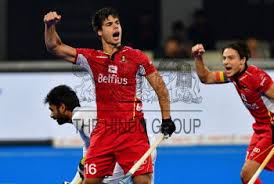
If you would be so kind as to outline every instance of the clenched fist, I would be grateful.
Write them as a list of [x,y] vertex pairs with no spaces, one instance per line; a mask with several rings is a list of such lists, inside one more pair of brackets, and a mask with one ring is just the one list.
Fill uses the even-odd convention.
[[50,12],[45,15],[44,18],[44,22],[47,26],[56,25],[61,19],[61,15],[58,15],[57,12],[53,11],[55,12]]
[[194,58],[197,57],[201,57],[205,51],[205,50],[202,44],[196,44],[196,45],[192,47],[192,55]]

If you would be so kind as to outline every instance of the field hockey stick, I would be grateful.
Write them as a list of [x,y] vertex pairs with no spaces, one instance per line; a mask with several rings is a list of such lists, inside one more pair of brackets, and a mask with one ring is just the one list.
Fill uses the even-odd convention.
[[120,181],[119,179],[119,184],[128,184],[131,180],[132,175],[137,171],[144,162],[151,154],[156,148],[164,139],[168,138],[168,134],[166,137],[164,134],[161,134],[158,139],[154,142],[154,144],[150,146],[150,147],[146,152],[132,167]]

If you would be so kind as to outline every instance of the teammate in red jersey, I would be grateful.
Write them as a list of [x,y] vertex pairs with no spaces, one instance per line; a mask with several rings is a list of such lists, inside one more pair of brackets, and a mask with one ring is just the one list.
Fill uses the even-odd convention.
[[[199,44],[195,45],[192,49],[192,53],[195,60],[197,74],[202,82],[207,84],[232,82],[235,86],[243,102],[255,120],[253,127],[254,133],[251,139],[247,152],[247,158],[241,172],[241,178],[243,183],[247,183],[251,178],[272,148],[273,146],[274,116],[273,112],[274,86],[273,80],[267,73],[255,66],[246,64],[249,57],[249,51],[246,45],[240,42],[236,42],[224,47],[222,51],[223,59],[223,64],[225,68],[225,71],[210,72],[204,64],[202,56],[205,51],[203,45]],[[272,158],[265,169],[274,170],[274,158]],[[255,183],[262,183],[258,178]]]
[[[175,126],[170,116],[170,105],[168,92],[162,79],[152,63],[145,54],[138,50],[121,45],[122,30],[119,19],[118,13],[112,8],[104,8],[97,11],[92,20],[92,26],[102,43],[103,50],[85,49],[77,49],[69,46],[63,43],[57,33],[55,25],[61,20],[61,16],[54,12],[50,12],[44,16],[45,30],[45,41],[48,51],[65,60],[83,66],[92,75],[95,85],[98,121],[96,126],[91,135],[90,146],[86,156],[85,169],[85,184],[93,184],[101,183],[104,176],[111,175],[116,161],[117,161],[126,173],[134,164],[146,151],[149,147],[148,140],[143,119],[143,114],[141,110],[142,104],[136,94],[140,94],[137,89],[137,84],[138,77],[145,76],[155,91],[158,97],[163,121],[161,127],[162,133],[170,135],[175,131]],[[151,183],[152,165],[150,156],[134,175],[133,181],[135,184],[142,183]]]

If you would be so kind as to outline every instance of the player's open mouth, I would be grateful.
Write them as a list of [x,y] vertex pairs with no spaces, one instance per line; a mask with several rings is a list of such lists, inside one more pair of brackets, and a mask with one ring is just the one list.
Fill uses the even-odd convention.
[[120,32],[114,32],[113,35],[114,38],[118,38],[120,36]]
[[233,67],[227,66],[225,68],[226,71],[230,71],[232,68]]

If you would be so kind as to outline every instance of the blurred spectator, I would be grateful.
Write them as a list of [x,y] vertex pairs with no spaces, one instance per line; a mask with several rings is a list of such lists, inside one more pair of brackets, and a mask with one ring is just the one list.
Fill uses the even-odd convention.
[[270,53],[269,54],[271,58],[274,58],[274,42],[272,42],[274,41],[270,42],[270,48],[269,49]]
[[211,27],[206,14],[204,10],[202,9],[197,9],[193,14],[193,22],[190,26],[188,31],[190,40],[195,44],[200,43],[204,45],[206,50],[211,50],[215,49],[215,38],[213,28]]
[[249,49],[250,53],[250,57],[253,58],[265,58],[267,57],[266,54],[267,51],[265,49],[267,48],[263,48],[261,44],[262,44],[259,40],[254,37],[249,37],[248,39],[247,37],[246,43]]
[[176,20],[178,21],[174,21],[171,26],[171,31],[172,31],[171,35],[175,38],[179,40],[181,42],[189,41],[190,40],[186,37],[188,36],[187,33],[187,28],[186,28],[184,23],[180,20]]
[[180,42],[183,52],[187,54],[187,57],[191,57],[191,48],[192,44],[189,38],[188,37],[187,29],[184,23],[180,20],[177,20],[173,22],[171,26],[171,35]]
[[155,53],[155,57],[158,58],[174,59],[187,58],[189,57],[187,52],[185,52],[182,48],[181,42],[177,39],[174,37],[169,37],[164,43],[164,44],[163,48],[159,49],[161,50]]

